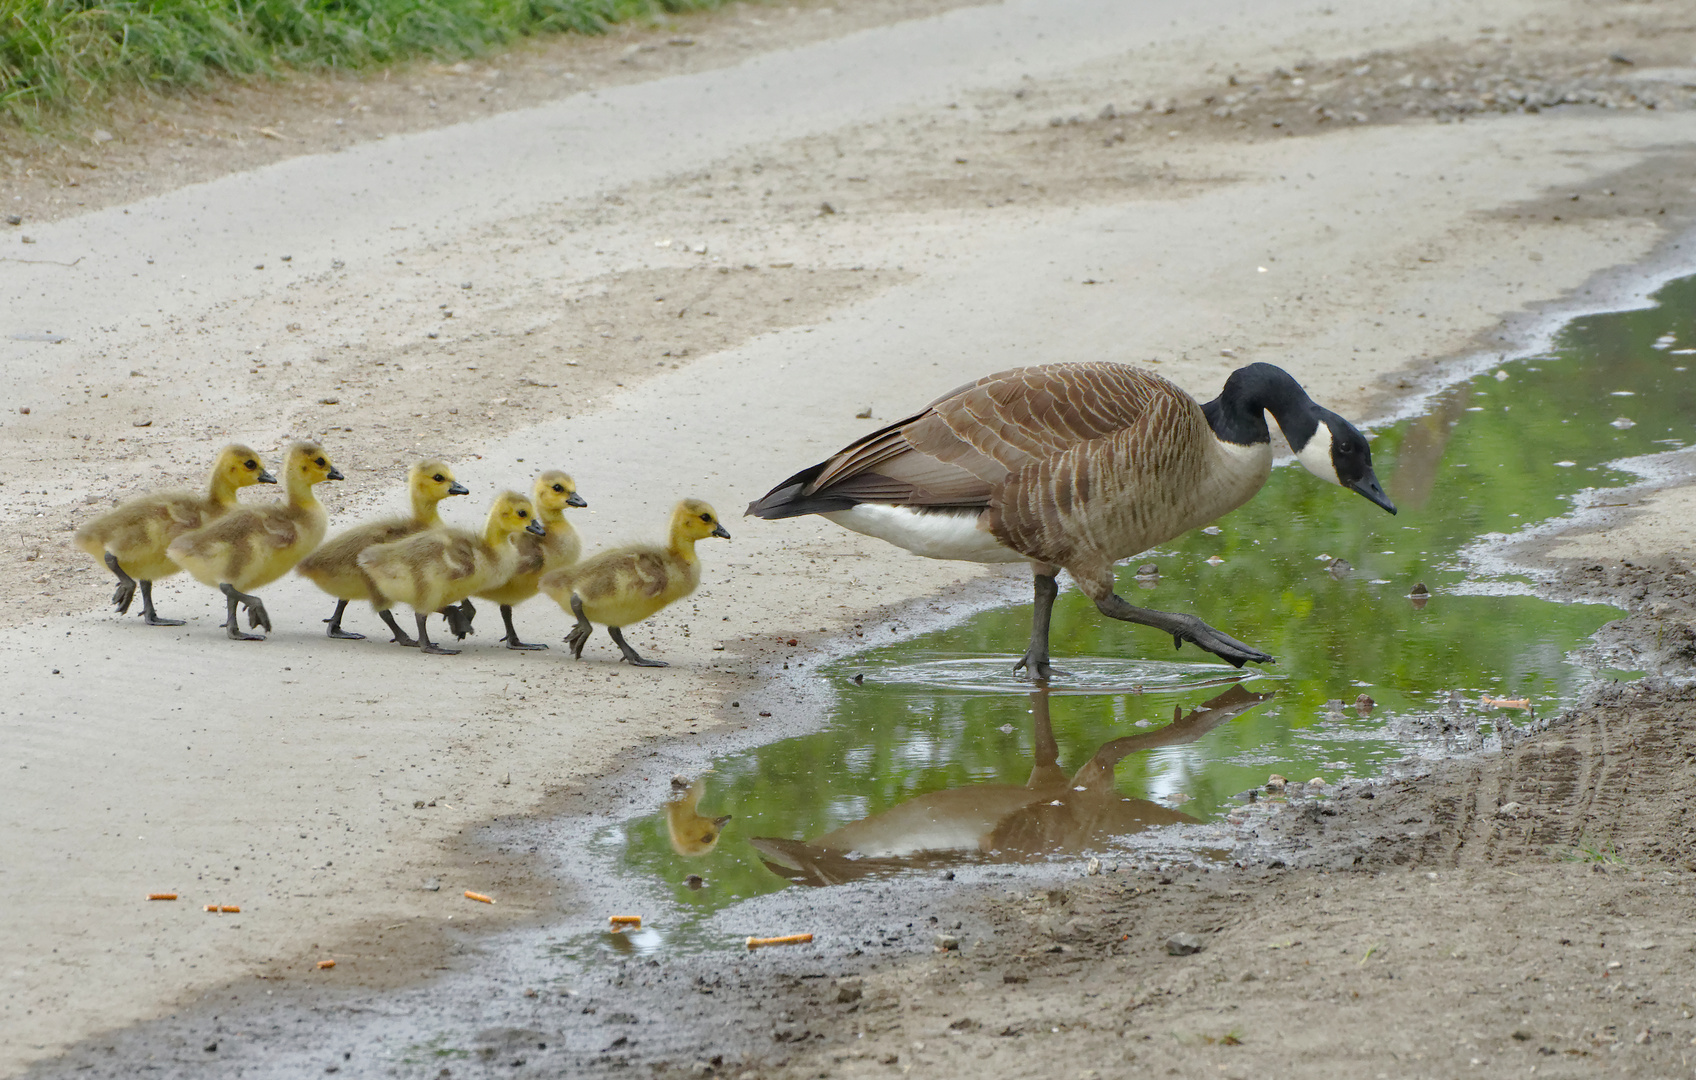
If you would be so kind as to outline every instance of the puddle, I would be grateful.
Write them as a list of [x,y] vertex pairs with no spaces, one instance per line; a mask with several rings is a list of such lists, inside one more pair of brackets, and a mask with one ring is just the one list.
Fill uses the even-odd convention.
[[[1600,672],[1575,655],[1617,609],[1539,600],[1529,579],[1464,566],[1459,552],[1482,536],[1514,533],[1568,512],[1580,490],[1636,482],[1612,461],[1683,447],[1696,439],[1696,277],[1667,284],[1649,309],[1584,317],[1565,326],[1546,353],[1505,364],[1435,396],[1426,413],[1375,433],[1374,460],[1401,512],[1395,518],[1292,467],[1277,468],[1264,491],[1242,510],[1120,569],[1119,591],[1139,605],[1192,613],[1277,657],[1278,664],[1239,672],[1189,648],[1174,654],[1161,634],[1104,620],[1079,592],[1065,591],[1054,609],[1054,662],[1073,673],[1042,696],[1010,673],[1028,633],[1029,603],[983,612],[947,629],[836,661],[819,672],[833,707],[817,732],[726,756],[671,805],[596,832],[590,854],[639,896],[666,929],[555,940],[555,952],[584,957],[735,945],[708,918],[744,900],[785,889],[975,864],[1127,854],[1153,826],[1217,821],[1273,772],[1297,781],[1376,776],[1411,752],[1444,753],[1430,720],[1444,716],[1472,742],[1494,724],[1555,712]],[[1524,700],[1530,708],[1508,712],[1479,704],[1481,698]],[[1143,562],[1157,563],[1158,578],[1136,576]]]

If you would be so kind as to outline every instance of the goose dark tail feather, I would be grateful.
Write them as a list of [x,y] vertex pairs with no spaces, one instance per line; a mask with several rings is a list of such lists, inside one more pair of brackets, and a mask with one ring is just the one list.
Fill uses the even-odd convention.
[[827,490],[810,495],[804,494],[805,490],[823,471],[827,463],[821,462],[786,479],[761,498],[750,503],[744,516],[754,516],[764,519],[778,519],[844,510],[857,505],[857,499]]

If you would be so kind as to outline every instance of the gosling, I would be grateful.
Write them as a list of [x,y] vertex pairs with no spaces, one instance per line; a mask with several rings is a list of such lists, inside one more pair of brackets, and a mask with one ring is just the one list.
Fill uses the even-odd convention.
[[201,582],[222,592],[227,602],[225,627],[230,638],[237,640],[264,640],[262,636],[240,631],[236,605],[246,609],[250,629],[262,627],[269,633],[273,627],[261,599],[250,592],[283,576],[323,541],[328,517],[312,490],[321,481],[343,479],[343,475],[330,461],[321,445],[303,441],[289,447],[284,468],[286,503],[237,508],[208,525],[180,536],[168,546],[167,556]]
[[700,567],[694,543],[709,536],[730,539],[711,506],[697,499],[680,501],[672,513],[668,546],[631,545],[602,552],[575,566],[557,570],[541,578],[540,588],[576,616],[577,622],[566,639],[574,658],[580,658],[595,621],[603,624],[626,661],[638,667],[664,667],[664,662],[641,657],[625,640],[620,629],[645,619],[694,591],[700,582]]
[[[362,640],[366,635],[342,629],[341,623],[345,609],[352,600],[376,603],[379,595],[368,574],[358,564],[359,553],[376,544],[391,543],[423,531],[445,527],[437,506],[446,497],[469,494],[469,490],[457,481],[446,465],[438,461],[423,461],[412,466],[407,477],[412,509],[411,518],[388,518],[356,526],[330,539],[300,563],[296,570],[338,600],[325,634],[333,639]],[[414,648],[418,642],[402,629],[386,606],[376,612],[392,632],[394,642]]]
[[436,646],[429,638],[426,623],[429,614],[468,598],[475,592],[502,584],[516,571],[520,556],[512,541],[515,534],[526,531],[540,537],[546,529],[536,518],[532,501],[519,493],[508,491],[496,496],[482,537],[468,531],[449,528],[427,530],[396,542],[376,545],[360,553],[358,561],[380,593],[380,610],[402,601],[414,609],[419,646],[424,653],[455,656],[459,651]]
[[165,555],[171,542],[188,531],[200,528],[238,507],[237,489],[259,483],[277,483],[255,452],[246,446],[234,444],[222,448],[212,468],[204,496],[185,490],[158,491],[127,500],[79,528],[74,537],[77,546],[105,564],[119,580],[111,601],[120,615],[128,613],[139,586],[146,626],[181,626],[185,621],[159,617],[151,599],[152,582],[179,572],[180,568]]
[[[518,569],[504,585],[480,591],[474,595],[499,604],[506,632],[504,640],[510,650],[539,650],[549,648],[546,644],[521,642],[513,625],[512,608],[538,594],[540,577],[551,571],[576,564],[581,554],[581,540],[573,526],[565,520],[564,507],[584,507],[589,504],[577,493],[572,477],[552,469],[539,476],[534,486],[534,502],[538,519],[547,532],[541,539],[525,534],[516,535],[513,542],[519,553]],[[470,600],[461,603],[461,610],[470,609]],[[468,621],[475,609],[465,611]]]
[[690,781],[687,777],[674,776],[671,782],[672,792],[666,804],[666,813],[668,833],[672,848],[680,856],[693,858],[705,855],[714,850],[726,825],[732,820],[732,815],[709,817],[699,813],[698,804],[704,793],[704,777]]

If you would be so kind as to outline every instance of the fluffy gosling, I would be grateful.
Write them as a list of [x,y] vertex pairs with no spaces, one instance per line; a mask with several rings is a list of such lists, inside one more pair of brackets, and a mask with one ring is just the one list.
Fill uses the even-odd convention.
[[[578,494],[571,476],[556,470],[551,470],[540,475],[534,485],[534,502],[538,519],[546,530],[546,535],[538,538],[528,534],[516,534],[513,543],[519,553],[518,568],[506,584],[477,592],[476,596],[499,604],[506,632],[504,640],[510,650],[537,650],[549,648],[546,644],[522,642],[517,634],[512,621],[512,608],[538,594],[540,577],[551,571],[576,564],[581,554],[581,540],[575,528],[566,520],[563,511],[566,507],[584,507],[589,504]],[[467,600],[460,607],[468,608],[471,601]]]
[[710,536],[730,539],[711,506],[700,500],[686,499],[673,510],[668,546],[630,545],[601,552],[581,563],[544,575],[540,588],[576,616],[577,622],[566,639],[574,658],[580,658],[595,621],[604,625],[626,661],[636,666],[663,667],[665,662],[642,658],[625,640],[620,629],[645,619],[695,590],[700,581],[700,565],[694,549],[697,541]]

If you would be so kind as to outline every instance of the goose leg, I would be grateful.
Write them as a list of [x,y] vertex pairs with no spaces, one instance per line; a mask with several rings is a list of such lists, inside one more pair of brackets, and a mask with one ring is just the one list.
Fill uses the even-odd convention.
[[115,556],[109,552],[104,556],[104,562],[118,578],[118,584],[112,597],[112,602],[119,614],[126,614],[132,604],[137,588],[137,582],[121,568]]
[[418,643],[422,653],[441,655],[457,655],[461,650],[443,648],[433,643],[428,636],[427,627],[428,612],[416,612],[416,618]]
[[218,587],[225,594],[227,601],[227,615],[225,627],[230,638],[236,640],[264,640],[263,636],[244,633],[240,630],[237,609],[238,603],[247,609],[250,629],[263,625],[268,632],[272,629],[271,624],[262,602],[258,597],[240,592],[227,582]]
[[1070,673],[1052,668],[1049,657],[1049,635],[1053,603],[1058,593],[1056,575],[1038,573],[1033,576],[1035,595],[1031,638],[1025,655],[1014,665],[1013,672],[1016,676],[1021,670],[1026,670],[1033,681],[1046,682],[1054,676],[1069,677]]
[[185,621],[177,619],[167,619],[159,616],[154,609],[151,596],[152,581],[143,579],[138,582],[142,599],[144,621],[146,625],[155,626],[178,626],[185,625]]
[[569,647],[574,659],[580,659],[584,647],[592,632],[592,625],[584,614],[580,598],[573,593],[569,607],[578,620],[565,640]]
[[378,612],[379,616],[390,629],[393,635],[391,641],[406,647],[418,647],[418,641],[404,631],[397,622],[389,609],[383,609]]
[[505,640],[508,648],[515,650],[540,650],[549,648],[547,644],[537,643],[526,643],[521,641],[517,634],[512,621],[512,605],[502,604],[500,608],[506,630]]
[[342,618],[349,601],[342,599],[338,603],[332,616],[325,621],[329,624],[327,630],[327,636],[334,639],[359,640],[364,639],[365,635],[344,630],[341,625]]
[[609,635],[621,651],[625,660],[634,666],[649,667],[664,667],[669,666],[666,662],[643,658],[624,640],[620,627],[607,626]]
[[1213,628],[1193,615],[1160,612],[1131,605],[1116,594],[1110,593],[1096,601],[1098,610],[1108,617],[1158,628],[1172,635],[1175,648],[1180,648],[1185,640],[1206,651],[1211,652],[1240,669],[1247,662],[1266,663],[1275,662],[1273,657]]

